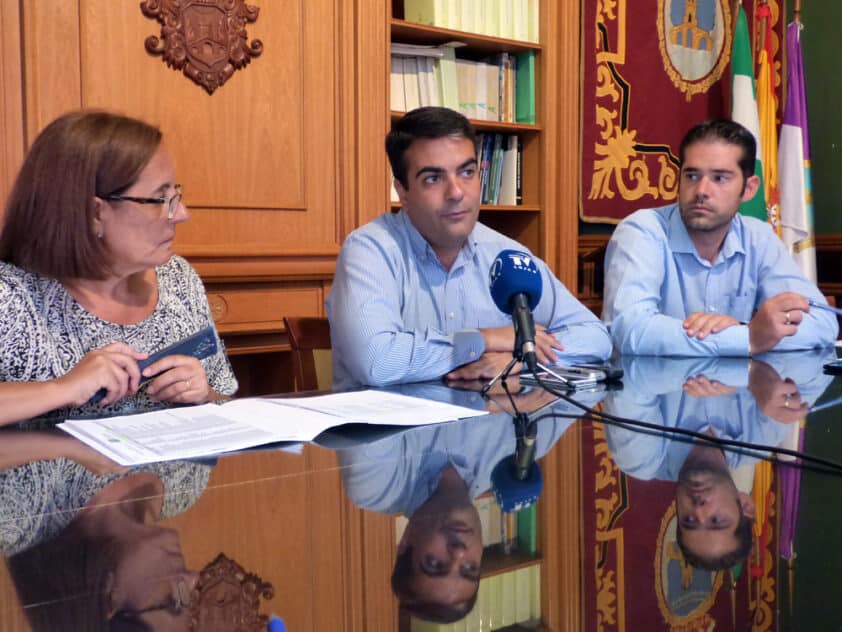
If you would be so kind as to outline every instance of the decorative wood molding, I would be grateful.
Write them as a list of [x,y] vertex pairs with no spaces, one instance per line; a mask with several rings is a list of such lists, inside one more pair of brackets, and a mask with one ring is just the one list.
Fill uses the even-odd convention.
[[230,257],[222,256],[192,255],[189,250],[178,248],[179,253],[187,258],[200,275],[205,283],[224,282],[246,283],[250,282],[293,281],[307,280],[328,281],[333,278],[336,262],[336,254],[324,254],[307,256],[273,257],[256,256],[252,257],[242,254]]
[[261,632],[265,630],[268,622],[268,616],[259,614],[261,597],[268,600],[274,598],[274,589],[271,583],[265,581],[255,574],[248,572],[237,562],[220,553],[214,560],[201,571],[197,585],[192,591],[190,600],[191,622],[191,629],[209,632],[228,632],[235,630],[242,632]]
[[259,7],[247,4],[242,0],[144,0],[139,6],[146,17],[156,19],[162,25],[160,38],[152,34],[145,41],[145,48],[151,55],[161,55],[165,64],[176,70],[183,70],[184,74],[211,94],[228,80],[236,70],[242,69],[263,52],[263,43],[255,38],[249,44],[245,26],[256,21],[259,13]]
[[580,139],[580,52],[581,2],[541,2],[541,41],[545,46],[542,54],[544,67],[540,91],[543,108],[542,121],[546,131],[543,137],[547,144],[542,177],[546,187],[544,221],[549,239],[547,259],[555,263],[555,271],[559,279],[569,288],[575,287],[577,273],[576,244],[578,233],[579,174],[581,156]]

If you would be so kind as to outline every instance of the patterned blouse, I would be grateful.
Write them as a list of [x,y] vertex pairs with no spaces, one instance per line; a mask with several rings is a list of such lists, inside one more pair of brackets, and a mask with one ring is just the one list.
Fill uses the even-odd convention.
[[165,484],[161,520],[183,513],[194,504],[208,485],[211,465],[189,461],[173,461],[139,466],[124,474],[97,475],[79,464],[65,458],[33,462],[0,472],[0,553],[10,556],[58,536],[98,492],[114,481],[142,472],[153,473]]
[[[90,313],[75,300],[58,280],[29,272],[5,262],[0,262],[0,381],[45,381],[65,375],[89,352],[114,342],[123,342],[142,352],[153,353],[186,337],[213,323],[203,284],[194,269],[181,257],[173,256],[168,262],[156,268],[159,294],[158,302],[152,314],[140,323],[121,325],[105,321]],[[54,411],[48,416],[60,418],[123,413],[154,408],[159,406],[148,397],[144,386],[136,396],[125,398],[105,408],[98,405],[86,405]],[[221,341],[218,339],[219,351],[202,362],[210,387],[221,394],[231,395],[237,391],[237,382]]]

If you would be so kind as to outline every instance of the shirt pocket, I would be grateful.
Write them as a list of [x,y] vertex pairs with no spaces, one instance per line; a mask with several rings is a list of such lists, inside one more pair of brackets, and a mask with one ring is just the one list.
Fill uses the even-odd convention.
[[753,316],[755,299],[755,292],[748,292],[741,294],[731,296],[729,307],[727,314],[742,322],[749,322]]

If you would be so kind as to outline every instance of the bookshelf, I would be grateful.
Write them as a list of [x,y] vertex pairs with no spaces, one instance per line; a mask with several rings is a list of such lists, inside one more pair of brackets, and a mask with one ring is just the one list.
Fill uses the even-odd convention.
[[[538,41],[519,40],[412,22],[404,19],[404,0],[391,0],[391,17],[388,21],[389,37],[388,44],[441,45],[457,43],[456,56],[460,60],[480,61],[501,53],[516,54],[529,53],[534,54],[535,72],[535,124],[469,118],[479,133],[516,135],[520,142],[520,196],[518,204],[482,204],[480,221],[520,242],[553,265],[550,259],[553,253],[549,237],[552,221],[547,215],[548,191],[543,173],[546,169],[552,145],[547,139],[552,130],[545,121],[541,98],[543,94],[541,83],[545,73],[543,37],[549,31],[542,23]],[[404,112],[389,110],[389,122],[400,119]],[[546,1],[539,2],[539,14],[543,19]],[[399,209],[399,204],[390,201],[391,210]]]

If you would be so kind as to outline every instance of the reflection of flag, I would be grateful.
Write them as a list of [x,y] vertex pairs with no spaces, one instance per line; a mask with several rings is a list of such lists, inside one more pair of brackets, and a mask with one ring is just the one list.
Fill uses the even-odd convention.
[[[753,65],[747,18],[741,4],[738,9],[737,24],[732,51],[732,71],[731,118],[751,131],[757,142],[757,161],[754,173],[763,179],[760,128],[753,73]],[[764,200],[764,189],[762,185],[753,199],[743,203],[740,209],[742,213],[766,221],[767,215]]]
[[815,250],[810,169],[810,159],[806,94],[800,40],[800,23],[790,23],[787,28],[787,70],[788,80],[786,104],[780,134],[779,168],[780,180],[782,237],[805,276],[815,282],[816,276]]
[[779,208],[778,171],[778,157],[776,111],[772,63],[774,56],[772,49],[772,13],[769,4],[762,4],[756,10],[755,19],[763,21],[764,27],[762,35],[763,43],[758,62],[757,93],[757,104],[760,127],[760,136],[762,148],[762,169],[765,201],[768,221],[773,225],[777,234],[781,235]]

